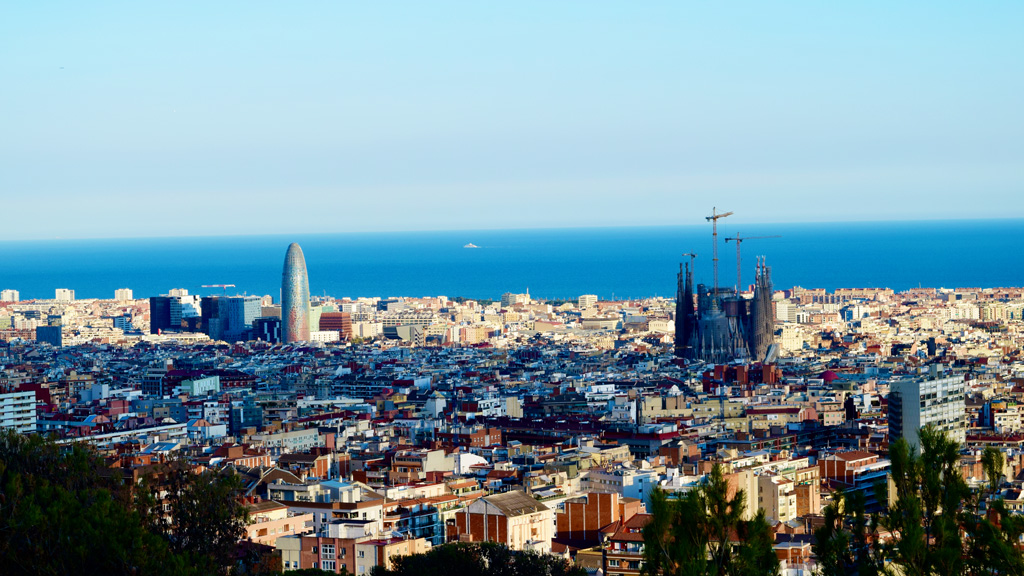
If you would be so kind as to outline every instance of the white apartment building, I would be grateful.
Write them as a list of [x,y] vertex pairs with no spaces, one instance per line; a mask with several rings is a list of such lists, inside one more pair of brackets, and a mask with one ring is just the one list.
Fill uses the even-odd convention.
[[929,374],[920,377],[897,380],[890,383],[890,393],[888,398],[889,428],[891,441],[903,437],[912,445],[920,448],[918,430],[928,424],[944,432],[962,445],[966,438],[965,382],[962,375],[944,377],[937,365],[932,365]]
[[128,301],[133,300],[133,293],[131,289],[127,288],[115,289],[115,301]]
[[17,290],[9,289],[4,290],[0,291],[0,302],[18,302],[20,299],[20,295]]
[[582,310],[588,309],[596,305],[598,298],[596,295],[590,294],[582,295],[578,298],[578,308]]
[[523,294],[507,293],[502,294],[500,301],[501,308],[507,308],[517,304],[529,304],[531,300],[528,292]]
[[379,322],[353,322],[353,335],[362,338],[372,338],[378,336],[383,330],[383,325]]
[[36,431],[36,410],[35,406],[36,400],[35,393],[29,391],[0,394],[0,429],[13,429],[20,433],[31,433]]
[[63,288],[59,288],[55,290],[55,300],[62,302],[70,302],[75,300],[75,294],[74,290]]
[[310,331],[310,342],[336,342],[340,341],[340,335],[339,331]]

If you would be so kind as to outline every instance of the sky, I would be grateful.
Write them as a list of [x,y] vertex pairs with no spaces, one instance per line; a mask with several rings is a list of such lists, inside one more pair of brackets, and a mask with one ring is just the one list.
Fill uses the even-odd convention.
[[735,211],[734,223],[1024,217],[1024,2],[1008,2],[534,2],[6,2],[0,10],[0,240],[64,238],[699,224],[712,208]]

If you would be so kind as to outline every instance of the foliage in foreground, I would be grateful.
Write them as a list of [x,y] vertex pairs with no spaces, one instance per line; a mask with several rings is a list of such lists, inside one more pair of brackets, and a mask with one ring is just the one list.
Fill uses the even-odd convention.
[[233,546],[244,532],[244,511],[233,496],[234,479],[211,473],[196,475],[185,469],[176,471],[170,480],[168,498],[174,522],[168,525],[155,511],[162,508],[147,490],[136,490],[83,444],[60,445],[36,435],[24,436],[11,431],[0,432],[0,555],[5,573],[51,575],[203,575],[225,572],[232,561]]
[[710,575],[719,576],[773,575],[779,573],[779,561],[773,549],[774,537],[762,509],[750,520],[743,520],[745,508],[744,491],[738,490],[730,499],[728,483],[720,467],[716,465],[703,484],[675,499],[669,499],[665,492],[656,488],[652,494],[651,519],[644,529],[644,573],[649,575],[682,576]]
[[[987,487],[976,491],[969,488],[959,470],[960,445],[940,431],[927,427],[920,431],[920,452],[902,439],[893,442],[889,451],[896,497],[884,515],[866,515],[860,495],[837,495],[824,512],[825,524],[816,531],[815,553],[818,557],[820,573],[827,576],[873,576],[881,574],[897,574],[909,576],[955,575],[1024,575],[1024,556],[1016,544],[1024,533],[1024,518],[1008,511],[1005,502],[994,493],[1002,478],[1002,454],[990,447],[983,453],[982,464],[989,481]],[[887,541],[879,542],[882,531],[892,535]]]
[[560,557],[528,551],[515,551],[502,544],[484,542],[480,543],[452,543],[433,547],[427,552],[393,559],[393,567],[389,570],[379,567],[374,568],[373,576],[581,576],[585,576],[585,570]]

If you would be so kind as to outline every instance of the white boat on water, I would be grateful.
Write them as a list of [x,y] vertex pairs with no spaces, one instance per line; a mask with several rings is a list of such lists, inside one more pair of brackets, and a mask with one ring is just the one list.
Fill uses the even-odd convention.
[[465,245],[464,248],[478,248],[480,247],[472,243],[469,243]]

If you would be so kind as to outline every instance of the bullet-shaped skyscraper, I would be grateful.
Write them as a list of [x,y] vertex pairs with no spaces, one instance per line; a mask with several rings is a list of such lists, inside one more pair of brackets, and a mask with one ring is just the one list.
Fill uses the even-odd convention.
[[293,342],[308,341],[310,337],[309,330],[309,286],[306,266],[302,250],[297,243],[292,243],[288,248],[285,260],[282,279],[282,332],[283,342]]

